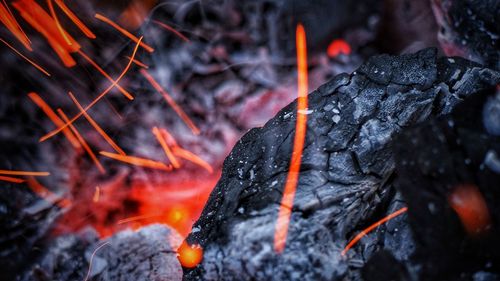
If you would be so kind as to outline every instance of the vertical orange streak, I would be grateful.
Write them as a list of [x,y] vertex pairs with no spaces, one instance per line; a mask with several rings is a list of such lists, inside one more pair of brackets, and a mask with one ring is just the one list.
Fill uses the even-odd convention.
[[3,4],[0,2],[0,20],[15,37],[30,51],[32,51],[31,42],[24,31],[19,24],[12,13],[5,0],[3,0]]
[[54,9],[52,0],[47,0],[47,2],[52,18],[53,18],[60,33],[63,37],[68,45],[72,45],[71,41],[70,41],[60,23]]
[[162,170],[167,171],[171,171],[171,166],[168,166],[163,163],[143,158],[131,156],[127,156],[101,151],[100,154],[106,157],[126,163],[131,164],[136,166],[140,166],[149,168]]
[[205,169],[210,173],[213,173],[213,168],[205,161],[195,154],[189,151],[188,151],[177,146],[172,148],[173,152],[175,155],[184,159],[192,162],[200,166]]
[[[64,123],[57,115],[48,104],[45,103],[41,97],[37,94],[33,92],[28,94],[29,98],[38,106],[39,106],[54,124],[58,127],[62,126],[65,124]],[[62,130],[65,136],[75,149],[79,149],[81,148],[80,144],[73,134],[66,128]]]
[[[42,142],[57,134],[62,131],[68,126],[78,119],[78,118],[82,116],[84,112],[86,112],[100,100],[114,87],[116,86],[116,85],[128,71],[136,54],[139,44],[136,44],[136,45],[132,54],[131,59],[124,70],[116,80],[95,99],[86,107],[84,108],[83,112],[81,112],[74,117],[67,123],[61,126],[57,129],[47,134],[40,139],[40,142]],[[139,40],[139,43],[142,39],[142,36]]]
[[274,242],[275,252],[282,253],[285,247],[293,202],[298,181],[302,154],[306,135],[307,125],[307,116],[305,112],[307,108],[308,100],[307,101],[308,83],[307,56],[306,33],[302,25],[298,24],[296,31],[296,42],[298,70],[298,89],[297,112],[297,117],[294,140],[293,150],[286,182],[280,207],[275,231]]
[[160,131],[164,139],[166,140],[167,144],[173,147],[178,147],[177,141],[175,139],[166,129],[161,128]]
[[96,130],[108,143],[114,150],[120,154],[125,155],[125,153],[106,133],[92,118],[88,113],[84,111],[83,107],[81,105],[71,92],[69,92],[69,95],[72,100],[78,108],[83,114],[84,116],[87,120]]
[[46,75],[50,77],[51,75],[47,71],[37,64],[29,59],[17,50],[12,46],[2,39],[0,37],[0,41],[4,43],[6,45],[17,54],[22,58],[28,62],[40,71]]
[[163,149],[165,153],[165,154],[172,164],[174,168],[178,168],[181,166],[180,165],[176,158],[167,144],[165,140],[162,136],[160,132],[157,127],[153,127],[152,132],[155,136],[158,142],[159,142]]
[[[94,17],[110,25],[130,39],[137,43],[139,42],[138,38],[123,28],[121,27],[110,19],[102,15],[97,13]],[[148,45],[142,42],[140,42],[141,47],[142,47],[147,51],[151,53],[154,52],[154,49]]]
[[26,182],[24,181],[26,180],[17,178],[5,176],[0,176],[0,181],[5,181],[15,183],[21,183]]
[[362,231],[357,235],[355,237],[353,240],[351,240],[341,253],[342,256],[344,256],[348,250],[360,240],[368,233],[374,229],[395,217],[396,217],[406,212],[409,209],[406,207],[404,207],[387,216],[378,221]]
[[[143,68],[148,69],[149,69],[149,66],[140,61],[136,59],[134,59],[133,62],[137,65]],[[128,56],[124,56],[128,59],[130,59],[130,57]]]
[[91,30],[82,23],[79,19],[65,4],[62,0],[55,0],[56,3],[61,9],[75,24],[88,38],[94,39],[97,37],[90,31]]
[[195,135],[199,135],[200,131],[197,127],[182,109],[173,99],[159,84],[145,69],[140,69],[140,72],[156,90],[157,91],[161,94],[162,94],[164,98],[167,102],[174,110],[178,115],[187,125]]
[[[106,78],[111,82],[114,83],[114,81],[101,67],[88,56],[83,52],[84,51],[79,50],[78,53],[93,66]],[[134,98],[129,92],[124,89],[118,84],[116,84],[116,86],[125,97],[126,97],[130,100],[134,100]]]
[[157,20],[153,20],[153,22],[164,28],[169,31],[173,33],[180,38],[186,42],[190,42],[190,40],[178,31],[172,27],[168,25],[165,23],[161,22]]
[[48,176],[51,174],[48,172],[40,172],[24,171],[20,171],[4,170],[0,170],[0,174],[5,175],[24,176]]
[[96,203],[99,201],[100,197],[100,187],[98,186],[96,186],[95,191],[93,198],[93,202]]
[[53,204],[57,204],[59,207],[64,208],[68,207],[71,203],[67,198],[62,198],[58,195],[52,192],[42,185],[33,177],[29,177],[27,181],[29,188],[41,198]]
[[96,248],[93,252],[91,256],[89,264],[89,268],[86,276],[84,280],[84,281],[88,281],[91,272],[93,260],[95,255],[96,255],[97,251],[98,251],[103,247],[110,244],[110,242],[106,242]]
[[70,55],[70,52],[75,52],[80,49],[80,45],[68,34],[66,33],[67,38],[71,41],[71,45],[66,44],[65,40],[57,28],[57,25],[52,17],[40,6],[35,1],[25,0],[19,0],[12,4],[21,14],[24,19],[46,38],[51,46],[63,62],[66,67],[73,67],[76,63]]
[[[102,174],[105,174],[105,170],[85,140],[80,134],[77,130],[75,126],[71,124],[69,126],[72,131],[75,135],[83,147],[96,165],[99,170]],[[61,109],[57,109],[57,111],[66,123],[69,122],[69,119]]]

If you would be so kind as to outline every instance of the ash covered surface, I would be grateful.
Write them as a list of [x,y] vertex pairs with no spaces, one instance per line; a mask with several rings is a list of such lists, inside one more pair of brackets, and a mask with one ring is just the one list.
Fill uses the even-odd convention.
[[309,95],[308,128],[299,181],[292,214],[286,249],[280,256],[273,251],[275,222],[290,159],[296,114],[295,102],[286,107],[262,128],[251,129],[237,144],[224,163],[222,176],[188,239],[188,243],[199,243],[205,248],[204,261],[195,270],[186,270],[185,280],[338,280],[344,278],[357,281],[361,278],[359,269],[376,250],[386,246],[398,260],[407,261],[413,252],[414,241],[403,216],[380,228],[384,230],[370,234],[343,259],[340,253],[351,237],[377,218],[399,209],[403,204],[394,187],[395,169],[391,140],[393,135],[404,128],[424,121],[432,117],[447,114],[466,97],[480,90],[493,87],[500,81],[499,73],[459,58],[437,58],[435,49],[426,49],[415,54],[398,56],[375,56],[353,73],[339,75]]

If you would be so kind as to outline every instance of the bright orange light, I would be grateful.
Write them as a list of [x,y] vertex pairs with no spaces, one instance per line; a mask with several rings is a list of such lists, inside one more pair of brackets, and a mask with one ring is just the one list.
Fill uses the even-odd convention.
[[24,47],[30,51],[32,51],[31,44],[31,42],[17,21],[10,10],[7,3],[3,0],[3,5],[1,2],[0,5],[0,22],[2,22],[6,27],[24,46]]
[[116,80],[113,80],[112,84],[106,89],[95,99],[78,114],[74,117],[69,122],[50,132],[41,138],[40,137],[40,142],[42,142],[52,137],[62,131],[75,121],[80,117],[92,107],[106,95],[111,89],[117,85],[117,84],[123,77],[126,74],[130,67],[138,49],[139,45],[142,39],[142,37],[141,37],[135,47],[132,54],[131,58],[128,63],[124,70]]
[[341,54],[349,55],[351,52],[351,48],[349,44],[345,41],[341,39],[336,39],[331,42],[327,49],[327,55],[332,58],[333,58]]
[[344,256],[350,248],[351,248],[368,233],[379,226],[383,224],[391,219],[400,215],[406,212],[408,208],[404,207],[387,216],[373,224],[367,228],[363,230],[351,240],[341,253],[342,256]]
[[274,247],[276,252],[280,253],[284,250],[287,236],[292,208],[299,176],[302,154],[306,135],[307,125],[307,116],[305,112],[307,109],[308,99],[307,101],[308,83],[307,56],[306,34],[302,25],[298,24],[296,31],[296,40],[298,71],[298,89],[297,112],[297,117],[294,140],[293,150],[285,186],[279,210],[274,239]]
[[26,181],[23,179],[21,179],[13,177],[4,176],[0,176],[0,181],[5,181],[15,183],[22,183]]
[[485,231],[490,225],[490,216],[487,205],[481,193],[476,186],[468,184],[459,186],[449,195],[448,200],[450,205],[459,217],[465,229],[469,235],[477,235]]
[[56,3],[61,9],[70,19],[88,38],[95,39],[96,37],[89,28],[85,26],[73,12],[67,7],[63,1],[64,0],[55,0]]
[[99,202],[100,196],[100,187],[98,186],[96,186],[93,198],[93,202],[95,203]]
[[184,41],[186,42],[190,42],[190,40],[185,36],[178,31],[172,27],[168,25],[165,23],[161,22],[157,20],[153,20],[153,22],[157,24],[163,28],[173,33]]
[[155,136],[158,142],[159,142],[163,149],[165,154],[172,164],[173,167],[177,169],[178,168],[180,167],[180,164],[176,158],[168,145],[165,140],[160,131],[157,127],[152,128],[152,132]]
[[213,173],[213,169],[210,164],[197,155],[189,151],[184,149],[177,146],[173,146],[172,149],[173,153],[177,156],[198,165],[206,170],[210,173]]
[[40,71],[46,75],[50,77],[51,75],[43,68],[39,65],[28,58],[21,53],[7,42],[0,38],[0,41],[4,43],[6,45],[17,54],[32,65]]
[[51,15],[54,20],[56,24],[58,29],[68,45],[70,45],[72,44],[67,35],[66,34],[65,30],[62,27],[55,12],[55,11],[52,0],[47,0],[47,2]]
[[101,151],[100,154],[106,157],[119,161],[137,166],[167,171],[171,171],[173,167],[169,166],[168,166],[163,163],[148,159],[137,157],[117,154]]
[[203,250],[201,246],[197,245],[189,245],[185,242],[183,242],[177,251],[178,254],[178,258],[182,266],[186,268],[193,268],[195,267],[202,261],[203,257]]
[[5,175],[24,176],[48,176],[51,174],[48,172],[40,172],[24,171],[20,171],[4,170],[0,170],[0,174]]

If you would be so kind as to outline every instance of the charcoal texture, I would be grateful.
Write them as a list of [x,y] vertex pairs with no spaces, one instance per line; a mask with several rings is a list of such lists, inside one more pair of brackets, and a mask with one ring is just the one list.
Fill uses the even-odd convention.
[[368,236],[342,258],[340,253],[349,240],[359,231],[378,218],[399,209],[403,204],[394,188],[394,162],[391,142],[392,136],[403,128],[425,121],[431,117],[449,113],[464,98],[480,90],[492,87],[500,81],[499,73],[459,58],[437,58],[435,49],[426,49],[415,54],[398,56],[375,56],[352,74],[339,75],[309,95],[307,133],[300,174],[285,251],[280,256],[273,251],[273,238],[278,209],[291,155],[296,116],[296,102],[289,105],[263,127],[252,129],[237,144],[224,163],[222,177],[212,193],[204,210],[188,238],[188,242],[201,244],[205,250],[204,260],[195,270],[185,270],[185,280],[341,280],[358,280],[362,277],[359,269],[376,249],[387,247],[399,260],[406,261],[412,253],[414,245],[412,236],[404,220],[406,215],[398,217]]
[[[500,181],[500,172],[497,168],[500,163],[500,135],[491,133],[488,128],[500,125],[500,119],[496,118],[491,120],[482,116],[494,116],[500,112],[496,106],[499,96],[494,90],[480,92],[467,99],[450,114],[424,123],[414,128],[406,130],[395,138],[393,146],[398,176],[396,182],[396,187],[402,194],[409,208],[408,215],[417,246],[416,251],[411,263],[418,280],[482,280],[500,280],[500,252],[500,190],[497,185]],[[450,196],[464,186],[477,188],[487,204],[490,219],[490,223],[480,234],[468,233],[450,204]],[[467,207],[472,210],[476,207],[470,201]],[[487,279],[473,279],[483,275]]]

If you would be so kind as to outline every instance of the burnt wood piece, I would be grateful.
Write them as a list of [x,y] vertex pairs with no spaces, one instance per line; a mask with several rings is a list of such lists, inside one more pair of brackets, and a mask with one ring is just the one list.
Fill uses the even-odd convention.
[[[397,175],[396,186],[409,206],[408,217],[416,242],[416,251],[411,264],[419,280],[500,280],[500,274],[500,213],[500,132],[493,129],[500,127],[500,95],[493,90],[480,92],[465,100],[452,113],[441,118],[431,120],[414,128],[406,130],[396,138],[393,145],[395,154]],[[486,230],[471,234],[466,231],[457,214],[450,205],[451,195],[464,188],[477,188],[487,204],[490,220]],[[470,210],[477,208],[471,198],[461,198]],[[490,277],[486,279],[474,279],[485,274]]]
[[350,239],[363,228],[394,209],[399,202],[393,187],[394,163],[391,147],[392,135],[405,127],[425,121],[430,117],[449,113],[462,99],[479,90],[492,87],[500,81],[499,73],[460,58],[436,58],[436,49],[426,49],[414,54],[398,56],[375,56],[353,73],[339,75],[309,95],[308,128],[300,175],[286,248],[280,256],[273,252],[273,239],[276,217],[290,160],[296,115],[296,101],[284,108],[262,128],[254,128],[239,141],[224,163],[222,177],[212,193],[200,218],[195,224],[187,242],[201,244],[205,251],[203,262],[195,270],[185,270],[185,280],[335,280],[343,278],[357,280],[361,278],[359,269],[374,250],[385,245],[398,245],[392,252],[404,261],[411,253],[412,242],[411,235],[397,227],[392,230],[391,236],[372,233],[347,254],[347,258],[341,258],[340,252]]

